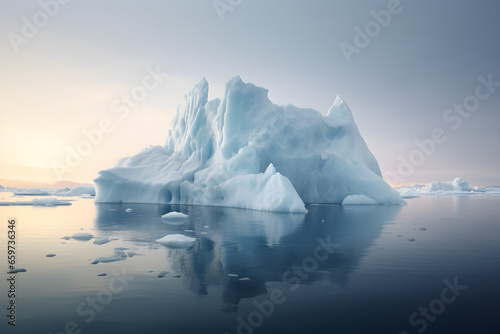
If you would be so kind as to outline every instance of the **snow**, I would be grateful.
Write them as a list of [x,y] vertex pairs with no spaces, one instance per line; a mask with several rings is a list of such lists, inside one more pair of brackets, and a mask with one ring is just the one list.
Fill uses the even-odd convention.
[[371,205],[378,204],[376,201],[364,195],[352,195],[348,196],[343,200],[342,205]]
[[43,206],[52,206],[71,205],[71,203],[67,201],[63,201],[56,198],[41,198],[39,199],[33,199],[30,201],[4,201],[0,202],[0,206],[11,206],[22,205]]
[[78,232],[80,233],[76,233],[71,236],[72,239],[81,240],[85,240],[85,241],[89,240],[93,238],[93,235],[89,233],[85,232]]
[[292,105],[280,106],[273,104],[268,98],[268,91],[235,77],[226,84],[224,98],[208,101],[208,82],[202,79],[191,92],[185,96],[178,109],[164,146],[151,146],[130,157],[120,159],[114,167],[100,172],[94,181],[96,186],[96,202],[153,203],[186,204],[224,206],[271,211],[306,213],[305,203],[342,203],[347,196],[363,194],[379,204],[405,204],[401,196],[384,181],[377,161],[368,148],[360,133],[348,105],[338,96],[326,116],[315,110],[299,108]]
[[185,214],[178,212],[170,212],[160,217],[164,220],[169,221],[175,221],[184,220],[188,218],[189,216]]
[[462,195],[484,196],[488,197],[495,196],[500,196],[500,187],[477,187],[471,188],[468,181],[460,177],[456,177],[453,181],[445,182],[432,182],[426,185],[415,184],[411,186],[404,186],[396,188],[396,189],[403,198],[413,198],[423,196],[451,196]]
[[156,242],[172,248],[183,248],[188,247],[196,241],[196,239],[179,234],[171,234],[173,235],[168,235],[160,239],[156,240]]

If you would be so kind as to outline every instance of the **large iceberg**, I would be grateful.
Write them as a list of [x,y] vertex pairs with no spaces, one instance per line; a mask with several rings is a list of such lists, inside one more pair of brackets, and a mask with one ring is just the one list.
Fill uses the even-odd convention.
[[292,105],[280,106],[273,104],[268,98],[268,90],[244,82],[238,76],[227,82],[223,98],[208,101],[208,83],[204,78],[184,98],[178,109],[164,146],[151,146],[130,157],[120,159],[114,167],[100,172],[94,181],[96,186],[96,202],[162,203],[225,206],[271,211],[294,212],[306,212],[304,203],[341,203],[349,195],[364,195],[379,204],[405,204],[401,196],[382,179],[378,163],[360,134],[348,105],[338,96],[326,116],[315,110],[298,108]]

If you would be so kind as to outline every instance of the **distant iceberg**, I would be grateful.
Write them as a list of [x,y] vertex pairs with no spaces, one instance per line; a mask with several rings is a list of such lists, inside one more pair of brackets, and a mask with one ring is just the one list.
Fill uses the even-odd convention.
[[100,172],[94,181],[96,186],[96,202],[153,203],[188,204],[223,206],[262,210],[301,213],[306,212],[304,203],[341,203],[349,195],[364,195],[378,204],[405,204],[401,196],[382,179],[379,165],[360,134],[349,107],[338,96],[326,116],[315,110],[298,108],[292,105],[280,106],[270,103],[267,90],[242,81],[238,76],[226,83],[224,98],[208,101],[208,83],[204,78],[184,98],[178,109],[164,146],[151,146],[133,156],[120,159],[114,167]]
[[460,177],[456,177],[453,181],[445,182],[436,182],[438,181],[431,182],[425,185],[415,184],[411,186],[405,186],[397,187],[396,189],[403,198],[408,198],[419,197],[425,195],[440,196],[465,195],[486,196],[488,197],[493,196],[495,197],[500,196],[500,187],[495,186],[485,187],[477,187],[471,188],[468,181]]

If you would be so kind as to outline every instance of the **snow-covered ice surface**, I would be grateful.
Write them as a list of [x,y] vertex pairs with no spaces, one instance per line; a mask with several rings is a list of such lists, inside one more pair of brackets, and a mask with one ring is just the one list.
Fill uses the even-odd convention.
[[316,110],[298,108],[292,105],[280,106],[273,104],[268,98],[268,90],[243,82],[238,76],[227,82],[223,98],[208,101],[208,82],[202,79],[191,92],[185,96],[178,109],[164,146],[151,146],[133,156],[120,159],[114,167],[100,172],[96,179],[96,202],[121,202],[189,204],[236,207],[269,211],[296,212],[307,212],[303,203],[341,203],[348,195],[365,195],[380,204],[405,204],[404,199],[382,179],[379,165],[360,134],[349,107],[339,96],[325,116]]
[[172,234],[164,237],[160,239],[157,239],[156,242],[172,248],[181,248],[188,247],[196,241],[196,238],[187,237],[187,236],[179,234]]
[[396,188],[396,189],[403,198],[412,198],[426,195],[435,196],[488,196],[486,197],[500,196],[500,187],[490,186],[492,187],[477,187],[471,188],[468,181],[460,177],[456,177],[453,181],[445,182],[432,182],[426,185],[415,184],[411,186],[404,186]]

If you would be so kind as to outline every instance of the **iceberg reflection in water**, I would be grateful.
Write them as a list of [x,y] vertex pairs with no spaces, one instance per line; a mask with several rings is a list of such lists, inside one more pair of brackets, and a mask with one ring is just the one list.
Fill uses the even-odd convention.
[[[469,287],[432,322],[427,321],[426,334],[449,333],[498,332],[500,245],[497,238],[500,234],[498,197],[424,197],[410,199],[407,206],[359,205],[307,205],[308,214],[287,214],[217,207],[146,204],[95,204],[92,200],[81,199],[68,206],[50,208],[25,206],[0,207],[0,215],[17,217],[19,224],[19,266],[28,270],[18,274],[18,315],[15,333],[63,333],[74,324],[84,333],[231,333],[291,333],[334,332],[354,334],[413,333],[423,326],[421,316],[414,318],[421,325],[411,325],[409,316],[438,299],[446,281]],[[189,215],[184,220],[169,221],[160,217],[174,211]],[[70,237],[76,233],[91,233],[92,240],[76,240]],[[173,235],[173,248],[155,241]],[[0,304],[7,305],[7,294],[0,296]]]
[[[94,226],[104,233],[114,231],[123,238],[140,247],[155,245],[154,241],[169,234],[181,234],[196,238],[195,243],[186,249],[166,249],[165,266],[173,271],[172,275],[180,275],[187,289],[200,296],[209,295],[209,286],[221,286],[219,309],[235,312],[241,299],[250,298],[267,293],[266,283],[271,282],[282,282],[290,292],[296,291],[297,282],[309,284],[318,280],[325,280],[335,287],[342,286],[348,281],[350,272],[356,267],[364,252],[380,234],[383,224],[393,219],[402,208],[398,206],[379,206],[347,207],[339,205],[310,205],[308,214],[288,214],[218,207],[198,206],[125,204],[134,210],[130,213],[125,213],[121,204],[96,204],[97,213]],[[171,225],[161,220],[161,216],[171,210],[190,215],[183,225]],[[325,243],[319,260],[305,262],[306,269],[294,270],[297,266],[302,266],[305,259],[314,259],[315,248]],[[334,245],[334,250],[330,251],[328,244]],[[158,267],[159,263],[149,264],[153,267]]]

